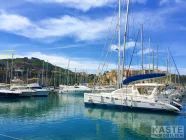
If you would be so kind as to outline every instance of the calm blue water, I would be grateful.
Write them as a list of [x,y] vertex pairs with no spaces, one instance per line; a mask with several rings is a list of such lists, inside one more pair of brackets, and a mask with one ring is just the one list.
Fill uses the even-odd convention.
[[26,99],[6,100],[0,100],[0,140],[11,140],[10,136],[21,139],[28,140],[32,139],[35,140],[132,140],[151,139],[151,126],[156,125],[185,125],[185,136],[186,134],[186,115],[183,114],[186,112],[186,100],[184,99],[183,103],[184,107],[182,110],[182,114],[178,115],[174,115],[157,113],[135,112],[111,109],[91,108],[84,107],[83,96],[79,96],[55,94],[54,93],[47,97]]

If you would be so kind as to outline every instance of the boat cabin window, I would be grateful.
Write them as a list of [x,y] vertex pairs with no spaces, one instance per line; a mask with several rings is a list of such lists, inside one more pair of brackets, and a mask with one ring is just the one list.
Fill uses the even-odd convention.
[[31,89],[43,89],[40,87],[31,87]]
[[12,88],[11,91],[15,91],[19,89],[18,88]]
[[151,95],[154,88],[155,87],[139,87],[137,88],[139,93],[142,95]]
[[27,87],[17,87],[22,90],[26,89],[30,89]]
[[80,88],[76,86],[75,86],[74,88]]
[[6,86],[0,86],[0,90],[8,90],[10,89]]

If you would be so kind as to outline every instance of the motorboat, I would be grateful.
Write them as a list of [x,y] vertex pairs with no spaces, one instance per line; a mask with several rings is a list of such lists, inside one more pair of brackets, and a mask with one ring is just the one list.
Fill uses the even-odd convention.
[[94,86],[96,87],[92,88],[93,92],[99,93],[102,92],[111,92],[117,89],[115,87],[103,86]]
[[166,111],[175,112],[177,113],[181,111],[178,108],[171,104],[172,100],[167,100],[167,102],[160,100],[158,98],[161,93],[161,91],[164,86],[163,84],[151,83],[143,83],[141,84],[136,84],[123,87],[125,88],[118,89],[110,93],[102,93],[98,94],[94,93],[85,93],[84,96],[84,101],[85,105],[89,105],[108,106],[117,107],[131,109],[144,109],[151,110]]
[[33,95],[37,92],[31,89],[26,86],[20,85],[12,85],[11,87],[10,85],[10,90],[13,91],[20,91],[21,93],[19,97],[28,97],[35,96]]
[[17,91],[11,91],[8,87],[7,85],[3,84],[4,85],[0,85],[0,98],[15,98],[19,97],[22,93],[23,92]]
[[92,90],[86,86],[84,86],[80,85],[82,86],[76,85],[72,86],[66,86],[61,89],[63,90],[60,90],[61,93],[66,94],[79,94],[90,93]]
[[46,88],[42,88],[38,83],[31,83],[33,84],[28,84],[27,87],[35,91],[35,94],[32,96],[48,96],[49,92],[50,91]]

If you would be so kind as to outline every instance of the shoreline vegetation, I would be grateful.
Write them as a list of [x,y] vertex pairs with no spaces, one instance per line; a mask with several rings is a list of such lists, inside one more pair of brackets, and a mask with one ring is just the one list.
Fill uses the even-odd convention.
[[[82,83],[88,83],[93,86],[95,76],[99,76],[101,85],[116,85],[117,79],[117,74],[116,70],[106,71],[102,74],[90,74],[83,72],[76,72],[60,67],[39,59],[37,58],[32,58],[30,59],[26,57],[22,58],[17,58],[13,60],[13,76],[22,80],[26,83],[28,75],[28,79],[37,79],[37,82],[41,84],[42,80],[42,71],[43,73],[43,77],[44,81],[43,85],[48,86],[70,85],[72,85]],[[11,75],[12,61],[11,59],[1,59],[0,62],[0,83],[5,83],[9,84],[10,82]],[[181,85],[178,78],[178,75],[172,74],[171,78],[172,83],[177,83],[177,87]],[[137,70],[132,70],[127,74],[134,75],[135,75],[141,71]],[[186,77],[185,75],[181,75],[183,82],[186,83]],[[162,80],[161,78],[162,81],[167,81],[166,80],[165,76]]]

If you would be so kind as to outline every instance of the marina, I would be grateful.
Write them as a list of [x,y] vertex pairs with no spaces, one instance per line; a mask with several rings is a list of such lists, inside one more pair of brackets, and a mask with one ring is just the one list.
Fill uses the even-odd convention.
[[83,1],[55,1],[51,0],[45,1],[26,0],[13,3],[8,7],[8,2],[3,0],[5,4],[0,5],[0,47],[3,51],[0,57],[0,123],[1,129],[0,136],[0,140],[80,140],[129,140],[159,139],[163,140],[174,139],[185,139],[186,131],[186,65],[185,61],[186,55],[185,42],[184,38],[186,29],[186,21],[183,15],[185,15],[186,3],[182,0],[174,0],[170,1],[164,0],[153,1],[147,0],[129,0]]

